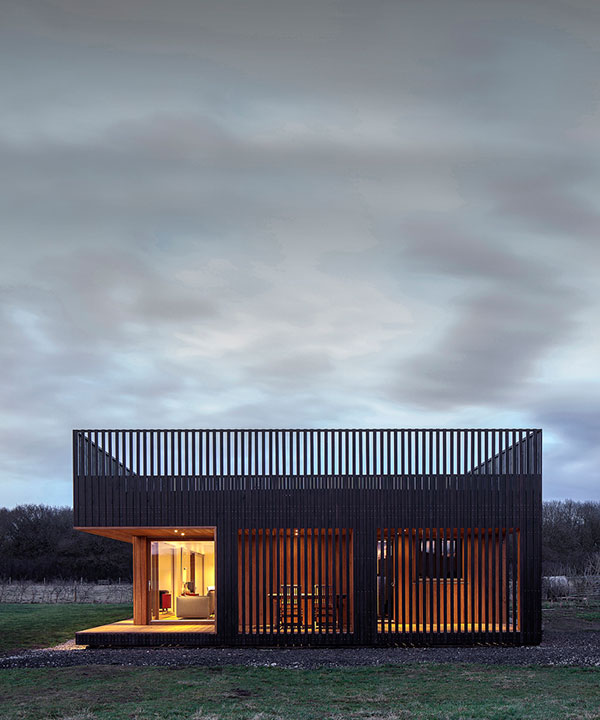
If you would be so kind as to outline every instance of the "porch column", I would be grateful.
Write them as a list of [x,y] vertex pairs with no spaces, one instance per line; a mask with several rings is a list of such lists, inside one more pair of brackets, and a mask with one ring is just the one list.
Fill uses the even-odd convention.
[[147,537],[133,536],[133,621],[134,625],[145,625],[149,624],[148,600],[149,576],[149,545]]

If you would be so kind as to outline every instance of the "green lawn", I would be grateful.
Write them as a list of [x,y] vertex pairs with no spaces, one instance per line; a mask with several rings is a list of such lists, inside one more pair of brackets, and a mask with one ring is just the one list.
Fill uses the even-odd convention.
[[600,718],[600,669],[523,667],[427,664],[415,666],[326,670],[295,670],[276,668],[138,668],[103,666],[0,671],[0,717],[4,720],[36,720],[43,718],[62,720],[274,720],[396,720],[414,718],[499,720],[525,718],[544,720],[563,718],[588,720]]
[[127,618],[132,616],[132,604],[0,604],[0,653],[26,648],[49,647],[73,638],[76,631]]

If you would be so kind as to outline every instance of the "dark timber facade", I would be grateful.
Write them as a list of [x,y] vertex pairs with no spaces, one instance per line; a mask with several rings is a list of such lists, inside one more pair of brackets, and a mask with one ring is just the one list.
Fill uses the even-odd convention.
[[400,645],[537,644],[541,639],[541,519],[542,435],[540,430],[343,430],[77,430],[73,432],[74,511],[76,528],[133,543],[134,565],[134,618],[127,624],[78,632],[77,641],[93,645]]

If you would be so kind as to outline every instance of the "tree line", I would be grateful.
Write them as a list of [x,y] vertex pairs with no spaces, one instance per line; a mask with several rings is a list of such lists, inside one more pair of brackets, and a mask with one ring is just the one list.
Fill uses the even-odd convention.
[[543,503],[542,524],[543,539],[542,544],[542,566],[544,575],[580,575],[593,565],[597,567],[600,556],[600,502],[577,502],[570,500],[564,501],[548,501]]
[[0,508],[0,578],[4,579],[41,581],[46,580],[115,580],[132,581],[132,550],[130,544],[79,531],[73,530],[73,512],[71,508],[29,504],[17,506],[13,509]]
[[[70,508],[28,504],[18,506],[13,509],[0,508],[0,578],[37,581],[62,579],[67,580],[82,579],[86,581],[105,580],[132,580],[132,553],[130,544],[73,530],[73,513]],[[543,502],[543,530],[542,555],[544,575],[581,574],[600,553],[600,502],[578,502],[568,500]]]

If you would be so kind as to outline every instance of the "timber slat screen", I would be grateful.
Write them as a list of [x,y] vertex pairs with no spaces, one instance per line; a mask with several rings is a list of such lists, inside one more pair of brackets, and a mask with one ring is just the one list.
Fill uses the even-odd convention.
[[353,619],[352,546],[352,531],[347,529],[311,528],[269,529],[246,529],[238,531],[238,608],[239,632],[245,635],[268,634],[272,637],[283,634],[346,634],[352,632]]
[[216,527],[217,631],[198,640],[202,644],[255,645],[431,645],[484,643],[533,644],[541,640],[541,520],[542,432],[536,429],[219,430],[75,430],[73,436],[75,525],[82,528]]

